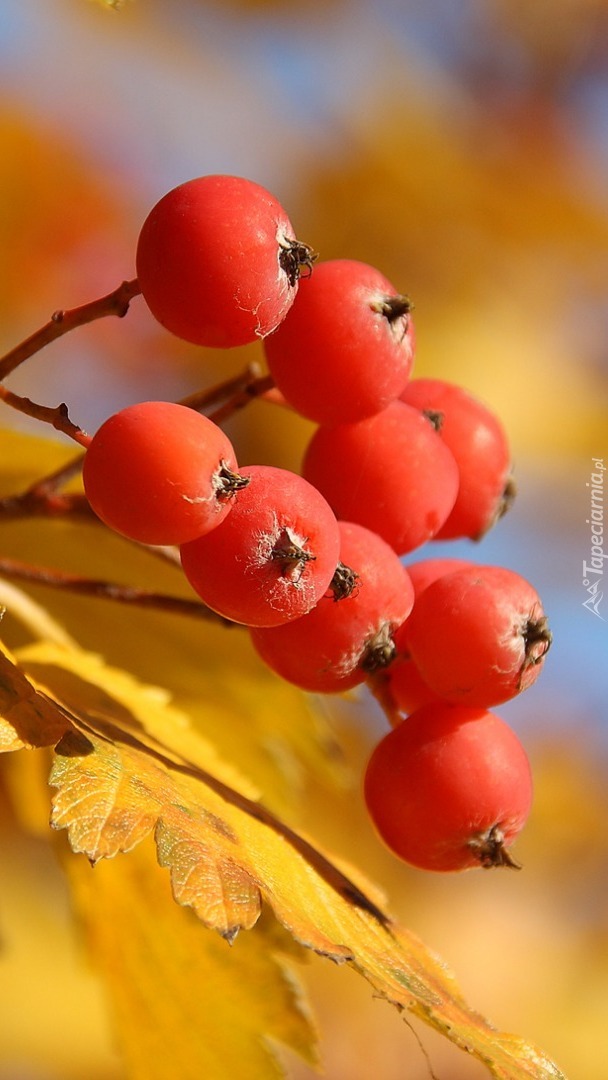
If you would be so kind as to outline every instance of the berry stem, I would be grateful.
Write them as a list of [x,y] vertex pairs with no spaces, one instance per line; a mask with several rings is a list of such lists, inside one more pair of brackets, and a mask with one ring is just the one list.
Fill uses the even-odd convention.
[[[55,311],[48,322],[0,359],[0,383],[27,359],[64,334],[79,326],[109,315],[123,317],[128,310],[131,299],[140,293],[139,282],[135,279],[130,281],[123,281],[119,287],[105,296],[75,308]],[[10,407],[45,423],[49,423],[56,429],[86,448],[91,438],[69,419],[67,406],[63,403],[54,408],[40,405],[0,386],[0,399]]]
[[387,720],[391,727],[397,727],[405,718],[405,714],[401,711],[394,698],[385,670],[381,668],[367,674],[365,682],[369,690],[384,713]]
[[1,557],[0,562],[0,573],[10,579],[18,580],[76,593],[171,613],[187,615],[221,622],[227,625],[233,625],[227,620],[223,619],[200,602],[153,592],[146,590],[103,580],[92,579],[41,566],[33,566],[19,560]]
[[[69,493],[61,493],[59,488],[81,470],[84,456],[78,455],[56,470],[43,477],[21,493],[0,497],[0,520],[12,520],[35,516],[50,518],[68,517],[83,521],[101,528],[105,526],[93,511],[85,495],[79,492]],[[157,546],[137,545],[148,553],[177,568],[182,568],[178,549],[170,546]],[[30,566],[28,580],[32,580],[37,568]],[[16,569],[17,563],[11,559],[11,566]]]
[[107,295],[73,309],[57,310],[48,322],[0,359],[0,381],[2,381],[24,361],[61,336],[77,327],[103,317],[113,315],[121,318],[127,313],[131,299],[141,292],[137,278],[130,281],[123,281],[120,286]]

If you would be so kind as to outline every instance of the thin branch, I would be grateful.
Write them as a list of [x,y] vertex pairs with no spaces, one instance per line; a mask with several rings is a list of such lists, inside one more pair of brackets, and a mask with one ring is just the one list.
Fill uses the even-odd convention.
[[288,404],[282,392],[276,387],[272,386],[260,395],[261,398],[264,402],[280,406],[283,408],[294,410],[292,406]]
[[79,454],[76,458],[72,458],[51,472],[42,477],[25,490],[23,495],[16,498],[28,499],[33,502],[53,502],[54,498],[61,499],[65,497],[58,495],[59,489],[69,482],[73,476],[78,476],[82,469],[85,454]]
[[166,612],[191,616],[215,621],[230,626],[234,624],[218,615],[200,602],[167,595],[103,580],[96,580],[45,567],[35,566],[14,559],[1,557],[0,562],[0,573],[8,578],[51,587],[75,593]]
[[0,520],[8,520],[29,517],[72,517],[101,525],[101,521],[93,511],[85,495],[79,492],[64,493],[60,490],[70,479],[80,473],[85,455],[81,453],[50,473],[37,480],[29,487],[18,493],[0,498]]
[[79,326],[86,324],[100,318],[113,315],[121,318],[127,313],[131,300],[141,292],[137,278],[130,281],[123,281],[120,286],[105,296],[78,307],[54,312],[48,322],[0,359],[0,381],[2,381],[24,361],[58,338]]
[[56,495],[60,488],[75,476],[81,472],[85,454],[79,454],[73,458],[55,470],[36,481],[24,494],[35,498],[48,500],[52,495]]
[[[60,493],[60,487],[80,471],[85,455],[79,455],[59,468],[45,476],[20,493],[0,498],[0,521],[30,517],[45,517],[49,518],[72,517],[103,528],[107,528],[98,516],[94,513],[86,496],[81,493]],[[143,550],[169,564],[181,568],[179,549],[174,546],[150,546],[122,537],[123,541],[136,545]]]
[[0,384],[0,400],[12,408],[35,419],[49,424],[56,429],[75,441],[86,449],[92,438],[78,426],[73,423],[69,417],[67,406],[63,403],[56,407],[43,406],[34,402],[30,399],[16,394]]
[[18,495],[4,497],[0,499],[0,521],[14,520],[31,517],[57,518],[61,517],[79,519],[94,524],[102,524],[100,520],[93,512],[85,496],[78,493],[61,494],[53,495],[47,498],[28,491]]
[[209,418],[220,425],[232,416],[235,412],[249,404],[253,399],[261,397],[274,388],[274,381],[270,375],[265,375],[253,379],[240,390],[235,393],[226,403],[209,414]]
[[179,403],[200,412],[204,411],[228,398],[232,398],[236,394],[244,392],[261,377],[262,371],[261,365],[256,360],[247,365],[245,369],[234,376],[205,390],[201,390],[181,399]]

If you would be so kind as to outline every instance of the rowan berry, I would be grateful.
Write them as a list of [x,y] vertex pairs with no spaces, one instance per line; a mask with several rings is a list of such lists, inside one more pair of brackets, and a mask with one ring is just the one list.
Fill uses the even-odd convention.
[[191,585],[208,606],[228,619],[252,626],[277,626],[306,614],[327,590],[339,562],[340,534],[335,516],[322,495],[303,478],[287,470],[263,465],[244,467],[240,473],[248,482],[225,521],[213,531],[182,546],[180,552],[183,569]]
[[449,514],[456,500],[459,482],[458,469],[452,453],[441,439],[430,420],[418,410],[400,401],[394,401],[381,412],[356,423],[317,428],[308,445],[302,467],[303,475],[324,494],[339,519],[357,522],[375,531],[402,556],[434,537]]
[[441,697],[452,702],[487,707],[506,701],[532,685],[540,675],[551,640],[547,619],[537,592],[531,584],[513,570],[494,566],[480,566],[472,564],[442,576],[427,587],[416,600],[407,628],[407,648],[424,682]]
[[422,706],[391,731],[375,746],[364,776],[365,801],[373,823],[381,838],[398,857],[422,870],[455,871],[476,867],[517,866],[508,850],[528,818],[532,802],[532,780],[529,759],[517,735],[501,718],[485,709],[440,703]]
[[350,423],[379,412],[400,395],[408,380],[414,357],[414,327],[409,299],[398,292],[379,270],[364,263],[347,259],[337,259],[319,263],[278,329],[264,341],[264,349],[270,372],[288,403],[302,415],[323,424]]
[[208,418],[182,405],[163,400],[133,404],[116,413],[104,422],[93,437],[85,455],[83,473],[85,493],[93,510],[110,528],[131,539],[150,545],[176,545],[195,538],[217,526],[232,508],[234,494],[248,482],[237,474],[237,461],[231,442],[221,429]]
[[137,275],[142,294],[155,318],[172,333],[194,344],[224,348],[249,343],[272,332],[285,316],[295,298],[302,269],[311,267],[314,256],[309,246],[299,243],[285,210],[273,195],[253,181],[236,176],[210,175],[187,181],[166,194],[151,210],[141,229],[136,252]]
[[410,381],[401,395],[401,400],[423,411],[430,411],[438,417],[438,432],[457,462],[460,477],[458,494],[454,505],[447,519],[435,534],[435,539],[449,539],[467,537],[476,540],[480,539],[510,507],[515,495],[515,486],[512,474],[511,454],[506,432],[498,417],[483,403],[463,388],[445,380],[429,378],[418,378]]

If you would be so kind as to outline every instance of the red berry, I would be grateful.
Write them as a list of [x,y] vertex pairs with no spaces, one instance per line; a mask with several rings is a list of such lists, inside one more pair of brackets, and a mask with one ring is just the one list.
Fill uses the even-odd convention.
[[[411,713],[422,705],[442,700],[423,680],[410,654],[407,641],[409,618],[396,631],[394,637],[397,656],[383,674],[387,684],[392,702],[404,713]],[[425,588],[440,577],[457,569],[472,565],[466,560],[449,557],[427,559],[408,565],[407,569],[414,588],[414,605]]]
[[514,571],[500,567],[470,565],[443,576],[428,586],[416,600],[407,628],[407,646],[424,682],[441,697],[452,702],[487,707],[506,701],[533,684],[541,671],[551,638],[539,596],[531,584]]
[[308,445],[303,464],[303,473],[325,496],[339,518],[357,522],[376,532],[401,555],[413,550],[434,536],[448,516],[456,499],[458,488],[458,470],[453,456],[428,419],[418,410],[396,400],[381,412],[357,423],[318,428]]
[[217,526],[232,508],[232,494],[246,483],[236,474],[237,462],[231,442],[216,424],[189,408],[175,403],[161,401],[139,403],[123,409],[104,422],[92,439],[84,459],[83,478],[85,493],[94,512],[113,530],[133,540],[152,545],[176,545],[192,539]]
[[459,468],[460,482],[458,495],[451,513],[436,534],[435,539],[450,539],[458,537],[481,538],[508,509],[514,497],[514,484],[511,474],[511,456],[507,436],[501,423],[491,410],[462,387],[440,379],[422,378],[411,381],[400,396],[403,401],[416,408],[438,414],[440,420],[438,429],[440,436],[453,454]]
[[390,662],[393,652],[392,633],[411,611],[413,591],[407,572],[391,548],[374,533],[356,524],[339,522],[341,539],[340,562],[355,573],[354,587],[338,600],[341,591],[324,596],[313,610],[298,620],[273,629],[258,629],[251,632],[253,644],[264,661],[279,675],[306,690],[329,693],[343,691],[363,682],[368,672]]
[[430,584],[449,573],[475,565],[469,560],[453,557],[434,557],[420,560],[406,565],[414,588],[415,599],[417,599]]
[[226,520],[214,531],[181,547],[182,566],[191,585],[209,607],[231,620],[253,626],[276,626],[303,615],[310,610],[327,590],[339,560],[340,536],[335,516],[323,497],[302,477],[286,470],[267,466],[252,466],[241,469],[241,475],[250,483],[240,494]]
[[480,708],[431,703],[419,709],[386,735],[372,753],[364,779],[365,800],[374,826],[395,855],[418,868],[435,871],[456,871],[473,867],[516,866],[507,850],[525,824],[532,804],[532,777],[527,755],[517,735],[497,716]]
[[[394,662],[388,667],[384,675],[389,693],[389,699],[392,709],[389,718],[393,724],[401,722],[404,714],[410,714],[423,705],[440,702],[444,700],[426,685],[416,665],[409,655],[402,653],[403,645],[401,638],[405,632],[405,624],[402,635],[395,633],[395,645],[397,652]],[[395,713],[395,708],[400,711]]]
[[270,371],[277,385],[290,405],[304,416],[323,424],[350,423],[379,412],[400,395],[408,380],[414,357],[414,328],[410,313],[410,302],[375,268],[356,260],[338,259],[318,264],[278,330],[264,341],[264,348]]
[[255,182],[235,176],[211,175],[185,182],[165,195],[151,210],[140,232],[136,258],[137,274],[142,293],[154,317],[176,336],[199,345],[225,347],[245,344],[272,332],[283,319],[295,298],[301,266],[311,266],[313,256],[308,246],[297,243],[289,218],[276,198]]

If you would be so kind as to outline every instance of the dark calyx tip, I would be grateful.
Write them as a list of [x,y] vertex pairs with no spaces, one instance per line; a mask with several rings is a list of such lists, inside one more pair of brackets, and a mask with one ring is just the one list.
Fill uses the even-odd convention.
[[525,654],[520,676],[520,682],[529,667],[539,664],[545,657],[553,641],[553,635],[549,627],[548,619],[544,614],[539,616],[532,613],[525,624],[523,631],[524,648]]
[[429,422],[436,432],[440,432],[444,421],[444,413],[438,410],[430,409],[431,408],[422,410],[423,415]]
[[393,638],[391,624],[386,622],[380,629],[366,644],[359,666],[367,673],[372,673],[388,666],[396,656],[396,648]]
[[233,496],[240,490],[246,487],[250,482],[250,477],[245,477],[234,471],[229,467],[225,460],[221,460],[220,465],[215,477],[215,485],[216,499],[224,500]]
[[[285,239],[280,242],[279,264],[287,276],[290,286],[294,288],[301,276],[310,276],[314,263],[318,259],[318,255],[311,246],[294,239]],[[302,272],[306,269],[307,273]]]
[[500,826],[494,825],[486,832],[475,837],[468,842],[468,846],[471,848],[483,869],[491,869],[499,867],[505,867],[517,870],[521,869],[521,864],[517,863],[508,852],[504,842],[504,834]]
[[487,523],[472,539],[476,542],[480,541],[510,510],[516,498],[517,492],[517,483],[513,474],[510,474],[507,479],[503,490],[498,499],[494,513],[492,514]]
[[334,600],[337,601],[350,597],[358,588],[359,584],[359,575],[353,570],[340,561],[337,566],[329,586],[329,589],[333,595]]
[[[277,562],[282,576],[297,585],[307,564],[317,558],[314,554],[306,550],[294,537],[288,528],[283,528],[281,533],[271,552],[271,559]],[[308,538],[302,542],[306,543]]]
[[405,295],[400,294],[395,296],[387,296],[371,305],[374,310],[384,316],[391,325],[405,316],[409,315],[413,309],[413,304],[409,297]]

